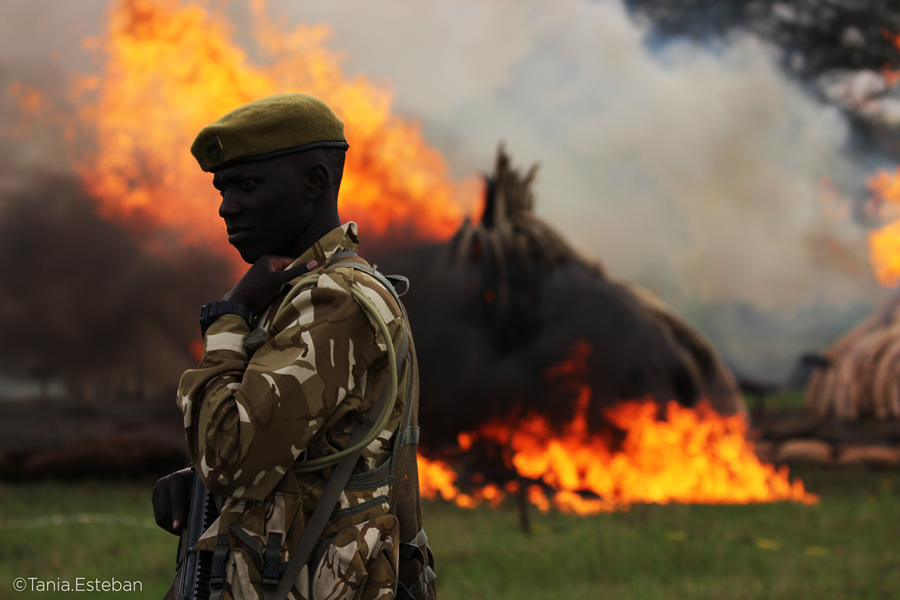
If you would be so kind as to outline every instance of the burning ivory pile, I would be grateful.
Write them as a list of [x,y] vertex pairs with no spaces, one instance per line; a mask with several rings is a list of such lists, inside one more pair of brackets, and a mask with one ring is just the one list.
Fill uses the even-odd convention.
[[747,412],[732,376],[709,343],[648,290],[611,280],[600,265],[585,260],[556,232],[532,212],[535,168],[523,173],[514,168],[501,147],[493,173],[487,177],[484,211],[478,222],[466,222],[448,243],[385,260],[385,269],[408,273],[413,284],[406,302],[420,352],[422,445],[420,481],[424,496],[440,496],[466,507],[482,502],[495,503],[512,494],[522,507],[531,504],[545,511],[551,506],[582,514],[620,508],[636,502],[744,503],[783,500],[815,502],[800,481],[789,482],[787,471],[761,462],[748,438]]
[[422,359],[422,386],[435,396],[423,409],[423,419],[445,432],[444,440],[453,439],[459,431],[473,429],[487,419],[513,410],[536,409],[571,419],[575,408],[551,400],[552,392],[541,372],[569,357],[578,344],[591,348],[586,361],[586,382],[591,386],[596,409],[587,417],[592,426],[601,424],[600,408],[628,399],[655,398],[661,407],[671,400],[692,408],[705,399],[720,415],[747,414],[732,375],[707,341],[649,290],[610,279],[599,264],[587,261],[552,228],[533,213],[535,166],[524,174],[511,166],[509,156],[500,148],[493,173],[486,178],[485,207],[479,223],[465,222],[452,239],[415,264],[388,261],[391,267],[410,274],[414,282],[407,301]]

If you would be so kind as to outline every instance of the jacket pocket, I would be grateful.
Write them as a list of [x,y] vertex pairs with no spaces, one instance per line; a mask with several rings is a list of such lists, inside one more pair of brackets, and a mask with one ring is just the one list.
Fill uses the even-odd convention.
[[385,514],[344,529],[331,538],[323,542],[311,565],[310,600],[389,600],[395,591],[398,554],[399,523],[395,515]]

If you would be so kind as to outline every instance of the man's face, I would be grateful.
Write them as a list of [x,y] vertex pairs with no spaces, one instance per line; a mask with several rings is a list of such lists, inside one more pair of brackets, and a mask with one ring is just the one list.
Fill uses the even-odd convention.
[[303,160],[296,155],[288,155],[267,160],[236,165],[214,173],[213,184],[223,196],[218,214],[225,220],[229,241],[238,251],[245,262],[252,264],[261,256],[269,254],[294,257],[298,256],[297,242],[315,214],[315,203],[306,199],[307,181]]

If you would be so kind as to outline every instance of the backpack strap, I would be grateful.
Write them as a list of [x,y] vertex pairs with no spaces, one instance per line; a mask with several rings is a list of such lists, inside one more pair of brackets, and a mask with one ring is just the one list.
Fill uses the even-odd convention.
[[[409,291],[410,283],[407,277],[399,275],[384,275],[375,268],[358,260],[346,261],[336,266],[348,266],[365,272],[377,279],[391,294],[399,305],[399,297],[404,295]],[[331,262],[348,258],[354,258],[359,259],[358,254],[350,249],[333,254],[330,258]],[[328,266],[334,266],[330,262]]]
[[398,589],[393,600],[415,600],[423,595],[427,595],[427,586],[437,578],[433,569],[434,565],[434,558],[428,542],[428,537],[424,529],[420,529],[414,539],[409,542],[400,542],[399,551],[399,560],[418,560],[422,565],[422,570],[416,581],[408,587],[398,581]]
[[229,555],[230,547],[230,543],[228,534],[218,534],[216,540],[216,544],[213,556],[213,562],[210,577],[210,600],[222,600],[226,587],[226,561]]

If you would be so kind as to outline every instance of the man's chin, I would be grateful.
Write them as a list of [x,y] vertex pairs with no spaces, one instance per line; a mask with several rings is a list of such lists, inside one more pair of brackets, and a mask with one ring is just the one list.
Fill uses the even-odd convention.
[[246,248],[242,248],[236,245],[232,244],[240,255],[243,261],[251,265],[255,263],[264,253],[252,249]]

